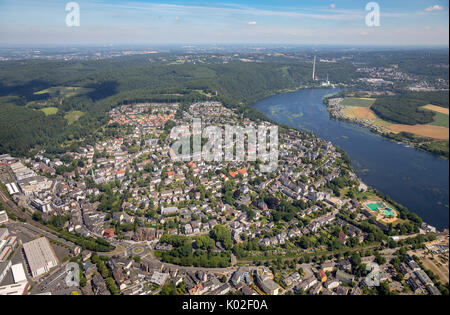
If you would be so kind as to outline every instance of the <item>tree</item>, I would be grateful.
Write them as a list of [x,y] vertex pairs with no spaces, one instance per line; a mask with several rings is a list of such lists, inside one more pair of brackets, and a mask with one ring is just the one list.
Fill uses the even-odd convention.
[[39,211],[34,211],[33,215],[32,216],[33,220],[38,221],[42,221],[42,213]]
[[211,232],[213,238],[217,241],[221,242],[225,249],[229,249],[233,246],[233,242],[231,236],[231,234],[225,226],[221,225],[216,225]]

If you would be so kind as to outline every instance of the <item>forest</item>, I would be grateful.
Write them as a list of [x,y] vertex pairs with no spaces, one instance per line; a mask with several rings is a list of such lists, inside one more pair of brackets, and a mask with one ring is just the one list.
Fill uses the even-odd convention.
[[439,91],[437,92],[404,92],[394,96],[381,97],[377,99],[371,108],[379,117],[388,121],[401,124],[413,125],[418,124],[427,124],[432,122],[435,115],[433,112],[421,109],[420,107],[429,104],[447,108],[449,107],[449,91]]
[[[296,88],[311,81],[311,65],[306,62],[284,63],[256,63],[234,62],[227,64],[206,64],[200,65],[190,64],[170,65],[149,63],[146,58],[130,57],[106,60],[68,62],[33,60],[2,62],[0,66],[0,122],[0,153],[11,153],[17,155],[27,155],[34,149],[42,147],[55,147],[67,140],[89,140],[93,131],[107,121],[106,113],[114,106],[145,101],[158,102],[188,102],[204,100],[218,100],[230,107],[239,107],[244,115],[259,115],[248,107],[258,100],[281,90]],[[321,65],[330,76],[335,77],[344,82],[348,82],[357,75],[353,66],[348,64]],[[79,119],[69,123],[66,115],[74,111],[83,113]],[[46,116],[39,108],[54,107],[58,109],[56,114]],[[56,93],[51,91],[57,89]]]

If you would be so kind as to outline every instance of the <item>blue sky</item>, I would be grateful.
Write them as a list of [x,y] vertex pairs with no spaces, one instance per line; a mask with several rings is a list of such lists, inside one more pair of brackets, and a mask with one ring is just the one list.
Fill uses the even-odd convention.
[[117,44],[207,43],[258,43],[324,45],[448,45],[449,25],[449,0],[378,0],[381,12],[381,26],[373,28],[367,27],[365,23],[365,5],[371,1],[349,0],[305,0],[271,0],[211,1],[135,0],[131,1],[117,0],[80,0],[76,1],[80,6],[80,27],[67,27],[65,23],[66,16],[65,5],[71,1],[61,0],[0,0],[0,44]]

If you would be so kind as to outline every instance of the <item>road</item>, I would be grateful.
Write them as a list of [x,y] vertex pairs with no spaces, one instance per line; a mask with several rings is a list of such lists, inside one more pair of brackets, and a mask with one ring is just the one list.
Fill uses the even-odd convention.
[[72,248],[76,245],[71,242],[67,241],[53,234],[53,232],[49,228],[42,224],[33,220],[29,215],[24,212],[0,190],[0,200],[2,200],[9,209],[12,212],[20,218],[27,221],[23,222],[11,223],[12,226],[16,225],[24,227],[32,231],[43,235],[50,239],[56,240],[63,243],[68,246]]
[[73,243],[59,237],[42,229],[30,224],[26,222],[18,222],[9,224],[12,227],[20,227],[25,228],[35,233],[43,235],[48,238],[62,243],[71,248],[72,248],[77,245]]

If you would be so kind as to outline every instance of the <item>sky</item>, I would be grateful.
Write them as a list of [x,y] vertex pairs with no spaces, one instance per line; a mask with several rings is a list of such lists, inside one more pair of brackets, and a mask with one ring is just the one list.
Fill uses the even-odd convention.
[[163,44],[265,44],[322,45],[357,46],[449,46],[449,0],[384,0],[376,1],[380,10],[380,25],[369,27],[366,23],[366,15],[371,13],[365,9],[370,0],[281,0],[185,1],[163,0],[77,0],[80,10],[80,25],[69,27],[66,23],[66,18],[70,11],[66,11],[67,0],[0,0],[0,45],[18,44],[31,45],[127,45],[142,44],[146,45]]

